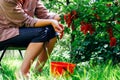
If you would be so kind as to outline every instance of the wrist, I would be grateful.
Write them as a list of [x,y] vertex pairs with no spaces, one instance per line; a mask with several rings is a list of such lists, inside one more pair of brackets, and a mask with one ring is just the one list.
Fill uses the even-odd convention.
[[54,16],[54,20],[60,21],[61,19],[61,18],[58,14]]
[[50,21],[50,25],[53,25],[53,22],[54,24],[56,20],[52,19]]

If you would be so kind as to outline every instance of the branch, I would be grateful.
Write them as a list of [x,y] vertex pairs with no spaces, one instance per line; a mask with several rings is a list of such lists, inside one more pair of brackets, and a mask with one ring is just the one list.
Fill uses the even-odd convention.
[[66,0],[66,4],[69,5],[70,1],[68,0]]

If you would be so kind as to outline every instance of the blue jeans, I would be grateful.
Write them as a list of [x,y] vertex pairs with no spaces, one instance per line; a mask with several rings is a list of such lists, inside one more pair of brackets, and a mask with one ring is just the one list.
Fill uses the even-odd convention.
[[36,28],[32,27],[23,27],[19,28],[19,35],[4,41],[0,42],[0,49],[3,49],[10,46],[21,47],[27,47],[29,43],[34,42],[34,43],[41,42],[46,42],[53,38],[57,36],[55,31],[54,30],[52,26],[47,26],[45,27]]

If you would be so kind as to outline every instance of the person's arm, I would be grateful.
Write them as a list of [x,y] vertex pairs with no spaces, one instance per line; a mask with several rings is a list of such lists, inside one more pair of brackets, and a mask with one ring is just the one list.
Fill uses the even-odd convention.
[[2,3],[1,7],[3,8],[3,11],[5,15],[7,20],[8,20],[12,23],[18,27],[25,25],[27,27],[33,27],[38,20],[38,19],[33,18],[29,16],[29,15],[25,13],[18,1],[19,0],[3,0],[1,1]]
[[57,20],[51,19],[40,19],[35,23],[35,27],[39,27],[42,26],[40,27],[48,25],[52,25],[55,31],[59,33],[61,33],[63,30],[60,26]]
[[55,31],[60,32],[61,32],[61,29],[59,25],[58,21],[51,19],[37,19],[33,18],[26,14],[22,8],[20,7],[21,6],[16,3],[18,2],[14,2],[17,0],[9,0],[11,1],[6,2],[8,1],[3,1],[3,5],[2,5],[5,10],[6,18],[13,23],[19,27],[23,25],[26,25],[26,27],[43,27],[48,25],[52,25],[54,27]]
[[60,21],[60,18],[58,14],[49,12],[48,10],[43,4],[40,0],[38,0],[36,9],[35,10],[35,14],[37,18],[44,19],[56,19],[54,20]]
[[63,29],[59,26],[58,20],[59,22],[61,18],[60,18],[58,14],[52,13],[51,14],[48,10],[43,4],[40,0],[38,0],[36,9],[35,10],[35,14],[38,19],[39,17],[39,21],[35,24],[36,27],[48,25],[52,25],[54,27],[55,31],[59,32]]

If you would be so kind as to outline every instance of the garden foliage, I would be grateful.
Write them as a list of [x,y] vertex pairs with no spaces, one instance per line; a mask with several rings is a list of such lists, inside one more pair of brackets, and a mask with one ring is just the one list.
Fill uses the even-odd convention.
[[[98,2],[98,0],[94,2],[90,0],[70,0],[72,1],[66,0],[62,1],[56,0],[56,5],[58,9],[59,9],[58,13],[60,13],[63,15],[62,18],[62,23],[65,24],[65,33],[71,36],[70,39],[71,41],[67,43],[71,43],[71,52],[70,50],[71,60],[73,62],[80,62],[92,60],[95,62],[103,62],[112,59],[115,63],[120,61],[120,22],[120,7],[119,2],[100,0]],[[69,5],[68,2],[65,1],[69,1]],[[61,5],[59,6],[57,6],[57,5]],[[55,2],[54,0],[52,1]],[[51,0],[50,2],[52,2]],[[57,3],[58,1],[58,4]]]

